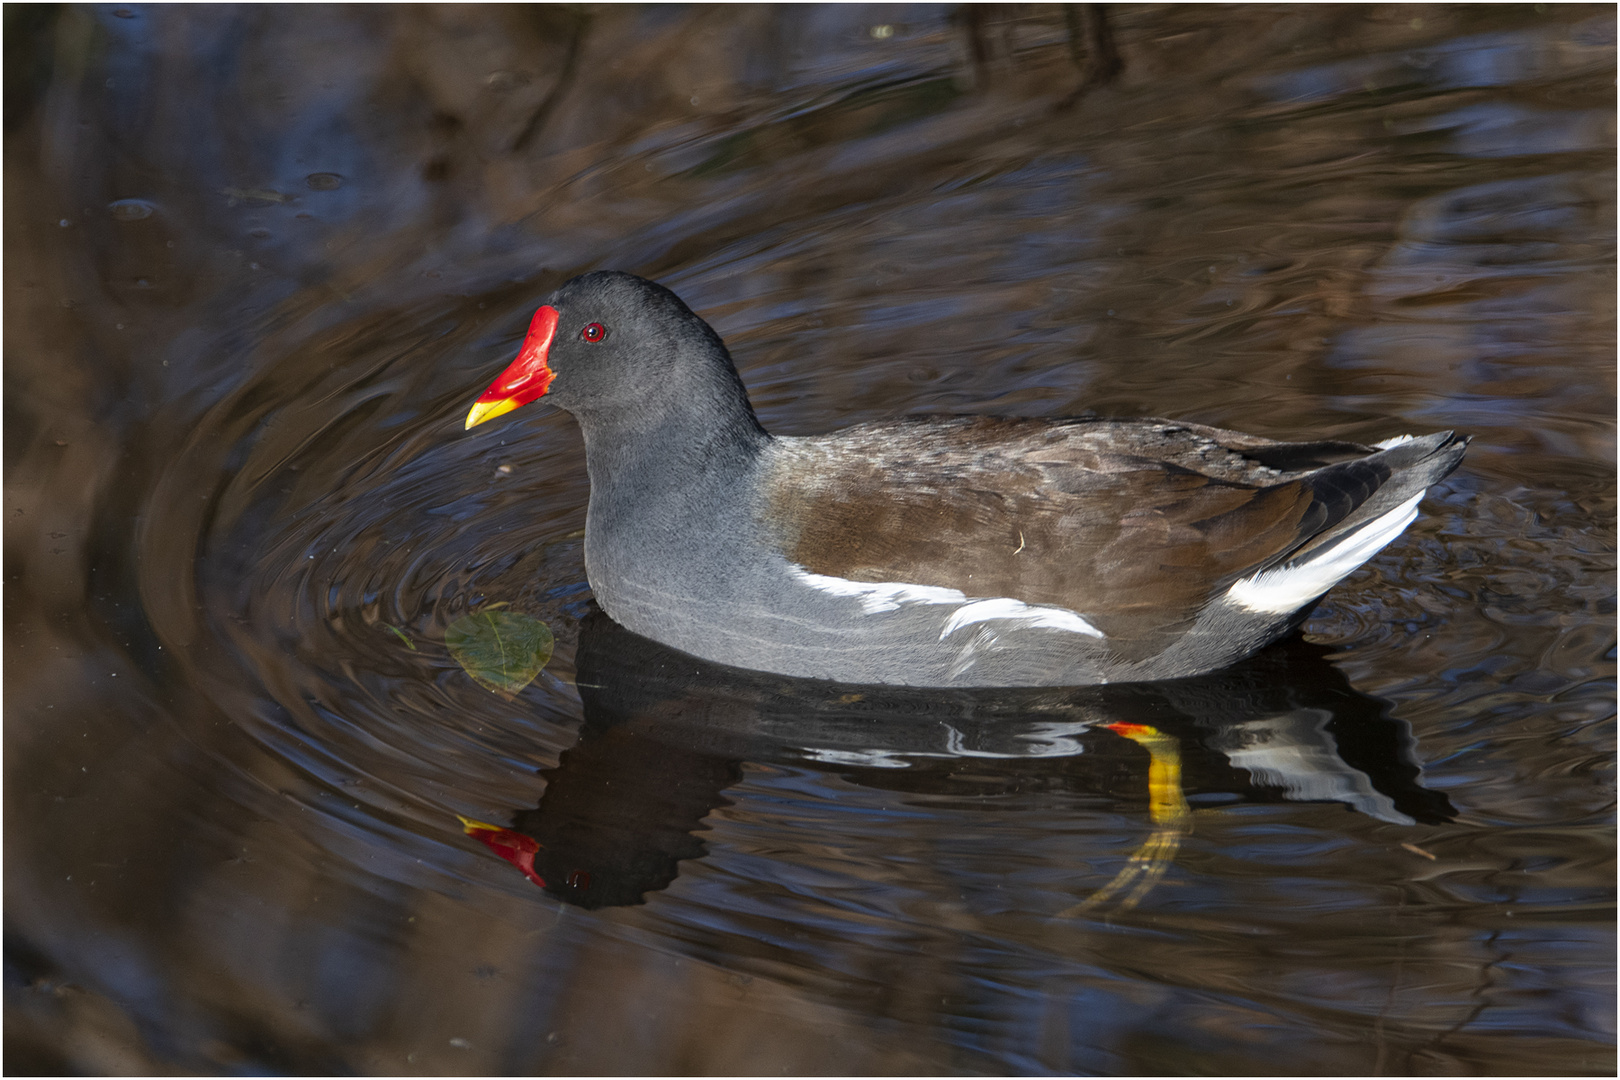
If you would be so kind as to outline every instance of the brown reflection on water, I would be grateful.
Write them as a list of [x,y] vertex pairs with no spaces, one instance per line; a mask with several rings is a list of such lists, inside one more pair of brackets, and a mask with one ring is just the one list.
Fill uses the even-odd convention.
[[[1121,71],[1073,96],[1089,57],[1057,7],[6,7],[5,196],[6,1039],[11,1071],[586,1072],[1613,1072],[1614,11],[1590,6],[1107,7]],[[645,902],[590,909],[549,897],[462,833],[456,814],[509,827],[568,795],[560,776],[612,783],[575,657],[588,599],[578,541],[587,489],[571,420],[538,407],[475,439],[459,431],[467,400],[508,360],[538,296],[570,274],[601,266],[658,276],[725,334],[768,427],[798,433],[906,411],[1158,414],[1266,433],[1366,439],[1457,426],[1476,439],[1405,538],[1332,594],[1305,629],[1322,656],[1263,685],[1297,694],[1287,726],[1228,685],[1175,711],[1193,824],[1165,875],[1131,912],[1053,921],[1110,879],[1150,834],[1146,752],[1049,702],[908,758],[896,733],[914,718],[931,731],[961,702],[894,705],[876,738],[793,743],[794,708],[706,682],[685,697],[613,684],[685,741],[629,740],[629,756],[697,787],[641,839],[670,841]],[[449,621],[499,599],[550,622],[560,642],[550,669],[510,706],[468,683],[441,645]],[[1031,732],[1063,755],[984,756]],[[555,850],[592,838],[553,815]]]

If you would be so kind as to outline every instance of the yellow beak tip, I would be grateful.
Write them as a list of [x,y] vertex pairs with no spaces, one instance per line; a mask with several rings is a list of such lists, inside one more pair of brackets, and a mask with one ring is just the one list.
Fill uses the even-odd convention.
[[481,401],[474,404],[465,421],[464,430],[468,430],[477,425],[511,411],[518,407],[518,403],[508,398],[492,401]]

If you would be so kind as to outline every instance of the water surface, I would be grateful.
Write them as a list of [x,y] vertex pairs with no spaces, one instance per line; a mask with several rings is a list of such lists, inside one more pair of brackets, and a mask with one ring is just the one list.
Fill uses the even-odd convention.
[[[23,7],[7,6],[5,274],[6,1043],[11,1071],[440,1073],[727,1072],[1614,1073],[1614,8],[1586,6],[1108,7],[1105,19],[1123,68],[1109,79],[1082,17],[1049,7]],[[720,670],[625,633],[592,608],[579,540],[588,488],[574,422],[541,404],[464,434],[466,408],[513,355],[537,300],[571,274],[624,268],[668,283],[725,336],[767,428],[796,434],[905,413],[1161,415],[1286,438],[1373,439],[1457,427],[1476,442],[1406,535],[1329,595],[1298,637],[1226,673],[1157,686],[947,694],[828,686]],[[551,665],[510,702],[472,683],[443,646],[450,622],[495,603],[545,619],[559,639]],[[542,889],[463,830],[461,816],[530,836]]]

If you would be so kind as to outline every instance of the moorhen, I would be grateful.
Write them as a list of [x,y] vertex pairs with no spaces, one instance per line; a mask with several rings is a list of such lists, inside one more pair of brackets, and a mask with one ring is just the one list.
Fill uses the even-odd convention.
[[947,686],[1083,685],[1186,677],[1232,664],[1295,628],[1325,592],[1397,537],[1414,519],[1425,490],[1458,465],[1469,439],[1446,432],[1367,445],[1338,441],[1293,443],[1164,419],[933,417],[872,421],[826,435],[774,438],[760,426],[721,337],[667,288],[624,272],[594,272],[568,280],[538,308],[518,356],[470,410],[468,429],[543,396],[578,419],[591,486],[584,546],[588,580],[602,609],[625,628],[699,657],[737,667],[844,682]]

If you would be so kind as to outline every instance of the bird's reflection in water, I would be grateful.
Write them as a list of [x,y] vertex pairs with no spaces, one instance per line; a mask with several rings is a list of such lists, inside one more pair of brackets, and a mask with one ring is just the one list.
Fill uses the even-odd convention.
[[[1332,801],[1383,821],[1436,823],[1455,814],[1446,796],[1421,786],[1410,729],[1383,702],[1353,690],[1322,649],[1296,637],[1217,674],[1170,682],[1072,689],[950,690],[846,686],[719,667],[633,634],[594,609],[582,625],[576,669],[586,717],[577,742],[549,771],[538,808],[517,811],[510,828],[466,821],[467,830],[557,898],[588,908],[640,903],[675,879],[681,861],[703,857],[702,821],[741,777],[743,762],[794,763],[835,770],[853,783],[900,792],[983,796],[1029,789],[1100,794],[1135,803],[1147,796],[1152,833],[1114,880],[1063,914],[1129,906],[1143,899],[1173,857],[1197,803]],[[974,759],[970,777],[960,774],[967,758]]]

